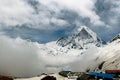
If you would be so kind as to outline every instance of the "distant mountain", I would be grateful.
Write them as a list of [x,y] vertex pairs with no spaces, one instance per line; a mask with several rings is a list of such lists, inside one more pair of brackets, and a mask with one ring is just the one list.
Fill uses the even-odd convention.
[[[64,58],[66,56],[80,57],[82,59],[81,55],[85,56],[86,55],[87,56],[86,54],[89,53],[88,55],[90,55],[95,53],[97,53],[99,48],[103,46],[103,42],[100,37],[94,32],[92,30],[85,26],[82,26],[82,27],[78,28],[78,30],[75,31],[75,33],[73,33],[74,34],[67,37],[63,37],[56,41],[50,42],[45,44],[40,44],[40,51],[41,53],[44,53],[45,56],[53,56],[53,57],[59,57],[59,56],[63,56]],[[58,67],[58,65],[57,66],[52,66],[51,64],[46,65],[46,67],[50,67],[51,68],[51,67]],[[85,53],[85,55],[83,55]],[[69,62],[69,59],[68,62]],[[66,62],[63,62],[66,63]],[[62,62],[61,62],[62,63]]]
[[80,27],[76,33],[72,35],[67,37],[63,37],[58,40],[57,43],[59,46],[66,47],[67,45],[68,48],[79,49],[85,49],[86,47],[86,49],[90,47],[92,45],[94,45],[98,47],[102,46],[102,42],[103,42],[98,36],[98,35],[87,27],[85,26],[81,26],[83,27]]
[[[57,60],[56,62],[60,62],[58,63],[54,63],[53,62],[54,66],[50,63],[45,65],[46,69],[55,68],[56,70],[56,68],[61,70],[62,69],[71,70],[73,67],[70,66],[73,66],[72,64],[76,64],[76,61],[80,62],[79,63],[79,66],[83,72],[84,71],[92,64],[95,64],[94,61],[93,61],[100,48],[102,48],[104,44],[103,43],[103,42],[99,36],[94,32],[92,30],[85,26],[81,26],[83,27],[77,28],[79,29],[74,32],[76,33],[72,33],[74,34],[67,37],[63,37],[56,41],[50,42],[45,44],[41,44],[40,51],[42,53],[44,53],[44,57],[49,56],[52,61]],[[77,65],[75,66],[74,67],[77,67],[78,65]],[[75,69],[76,68],[72,69],[75,70]],[[87,60],[82,60],[85,59]],[[65,65],[64,67],[62,66]],[[79,70],[81,70],[79,69],[77,69]]]

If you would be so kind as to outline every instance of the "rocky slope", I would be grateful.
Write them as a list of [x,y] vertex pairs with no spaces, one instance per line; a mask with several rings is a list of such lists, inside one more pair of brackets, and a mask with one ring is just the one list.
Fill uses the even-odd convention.
[[99,71],[104,71],[109,69],[113,70],[120,69],[120,39],[118,36],[114,38],[111,43],[107,43],[109,44],[107,45],[103,48],[100,50],[98,54],[99,54],[97,58],[96,57],[96,62],[99,63],[96,69],[94,70]]

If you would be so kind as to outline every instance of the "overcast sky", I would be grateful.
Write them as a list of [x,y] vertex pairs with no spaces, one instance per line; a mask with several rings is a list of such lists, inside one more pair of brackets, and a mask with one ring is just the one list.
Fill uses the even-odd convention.
[[63,37],[69,35],[73,32],[73,30],[81,26],[86,26],[90,28],[95,32],[105,41],[109,41],[109,40],[120,32],[120,1],[118,0],[72,0],[4,0],[0,0],[0,30],[3,35],[5,35],[9,36],[13,38],[20,37],[24,39],[29,39],[33,41],[36,41],[40,43],[44,43],[55,40],[60,39],[58,38]]
[[[69,65],[72,63],[76,64],[76,59],[81,59],[81,58],[68,55],[59,56],[55,57],[46,55],[43,55],[44,51],[42,53],[40,47],[45,44],[39,44],[41,43],[45,43],[59,39],[61,37],[67,36],[72,34],[75,30],[81,26],[86,26],[88,27],[98,34],[103,40],[108,41],[120,32],[120,0],[0,0],[0,73],[5,73],[17,76],[33,76],[39,73],[46,72],[50,70],[58,70],[57,68],[49,69],[45,69],[46,64],[50,64],[53,66],[58,66],[62,68]],[[92,57],[89,55],[96,55],[94,51],[85,55],[83,59],[87,57],[88,60],[83,61],[86,62]],[[75,67],[79,67],[79,65],[76,66],[71,64],[71,69],[78,69]],[[64,65],[62,65],[58,63],[62,63]],[[79,60],[77,60],[78,64]],[[83,64],[82,67],[84,68]]]

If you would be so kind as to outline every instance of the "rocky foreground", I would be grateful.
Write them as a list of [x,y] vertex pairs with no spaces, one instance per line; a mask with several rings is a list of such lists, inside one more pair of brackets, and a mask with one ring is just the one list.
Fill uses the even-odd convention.
[[[29,78],[25,78],[13,79],[14,80],[43,80],[44,76],[45,77],[49,75],[41,75],[41,76]],[[60,76],[60,75],[56,73],[57,74],[51,74],[48,76],[52,76],[56,78],[56,80],[77,80],[75,79],[69,79],[66,77]]]
[[6,76],[0,75],[0,80],[14,80],[13,77]]

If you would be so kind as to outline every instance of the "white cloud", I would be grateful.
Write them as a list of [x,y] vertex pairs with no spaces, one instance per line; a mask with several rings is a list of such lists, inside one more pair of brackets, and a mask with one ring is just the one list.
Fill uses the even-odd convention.
[[[74,50],[68,54],[60,54],[55,56],[50,54],[49,53],[49,48],[54,49],[55,48],[51,48],[51,46],[56,46],[52,45],[48,48],[47,49],[44,44],[39,44],[35,42],[30,42],[26,40],[24,40],[20,38],[13,39],[5,36],[0,35],[0,68],[0,74],[11,75],[11,76],[24,77],[34,76],[38,75],[42,73],[49,73],[58,72],[64,69],[73,70],[73,71],[82,70],[84,71],[90,64],[88,64],[88,61],[93,60],[96,56],[96,54],[93,54],[98,50],[96,49],[95,49],[96,51],[92,50],[92,52],[89,51],[84,54],[86,55],[81,56],[77,56],[72,53],[75,53]],[[92,53],[93,57],[92,57],[88,55],[91,55]],[[84,62],[83,59],[86,58],[86,59]],[[75,52],[79,52],[79,49],[78,51]],[[89,54],[86,53],[90,52],[89,53]],[[80,67],[82,68],[79,68]]]
[[62,26],[67,24],[67,22],[65,20],[53,18],[52,17],[51,22],[57,24],[55,25]]
[[29,18],[31,14],[32,14],[34,10],[23,0],[9,0],[11,1],[7,0],[2,1],[4,0],[0,0],[0,23],[3,24],[7,25],[8,26],[13,26],[19,24],[23,24],[27,22],[29,22]]
[[[101,1],[102,0],[97,0],[96,4],[95,8],[96,6],[96,12],[100,17],[103,23],[104,21],[104,24],[102,25],[101,26],[101,30],[106,30],[102,32],[103,31],[100,31],[98,27],[94,26],[97,28],[98,28],[98,30],[102,37],[103,35],[105,39],[107,35],[108,36],[107,39],[108,40],[109,40],[119,33],[120,33],[120,28],[119,30],[120,22],[119,24],[120,20],[120,1],[118,0],[113,0],[115,1],[111,0],[107,0]],[[102,27],[103,26],[103,29]]]
[[[85,17],[86,17],[90,18],[91,22],[92,23],[99,22],[100,24],[101,20],[100,22],[100,17],[96,14],[94,10],[95,8],[94,3],[95,5],[95,0],[83,0],[85,1],[81,0],[83,1],[79,0],[39,0],[40,2],[41,3],[47,6],[50,6],[48,7],[52,9],[50,10],[54,10],[55,9],[56,11],[56,7],[60,9],[70,9],[77,12],[79,15],[80,16],[84,18]],[[55,5],[56,2],[56,6],[52,6]]]
[[[58,0],[10,0],[0,0],[0,29],[2,29],[7,26],[7,28],[12,26],[13,27],[20,27],[22,26],[17,26],[15,25],[20,25],[24,24],[29,25],[24,27],[30,27],[30,29],[33,29],[48,30],[52,32],[60,30],[67,29],[68,27],[73,28],[73,27],[85,25],[91,28],[95,31],[100,34],[103,34],[100,36],[107,35],[108,37],[108,33],[109,31],[109,35],[114,33],[115,31],[119,32],[119,17],[120,11],[119,12],[120,5],[119,7],[120,1],[116,0],[115,1],[109,0],[102,1],[98,0]],[[32,2],[36,1],[37,3],[37,5],[33,5],[29,3],[28,2],[28,1],[32,1]],[[104,30],[104,33],[99,30],[105,29],[107,30]],[[72,33],[72,30],[71,31]]]
[[[0,36],[0,46],[1,44],[0,49],[0,73],[3,74],[1,73],[5,74],[4,73],[8,75],[24,76],[31,75],[32,75],[32,73],[28,71],[30,70],[34,70],[39,66],[33,66],[35,65],[39,65],[38,62],[38,56],[37,58],[38,54],[36,52],[38,48],[36,45],[36,44],[29,43],[26,41],[19,38],[13,39],[3,36]],[[42,65],[41,68],[42,70]]]
[[[61,10],[65,10],[63,9],[74,11],[79,14],[79,16],[84,18],[86,17],[90,18],[91,22],[92,23],[96,23],[96,24],[101,22],[99,17],[95,12],[93,9],[94,9],[95,0],[83,0],[85,1],[77,0],[36,0],[39,1],[38,5],[36,5],[38,9],[37,14],[35,13],[35,9],[30,5],[31,4],[26,2],[28,1],[22,0],[10,0],[12,1],[6,0],[0,0],[0,23],[5,25],[8,26],[12,26],[24,24],[29,24],[33,26],[29,26],[33,28],[44,29],[57,29],[62,28],[69,24],[67,20],[59,19],[59,14],[61,14]],[[51,23],[55,25],[56,26],[51,25]],[[51,13],[52,12],[54,13]]]

